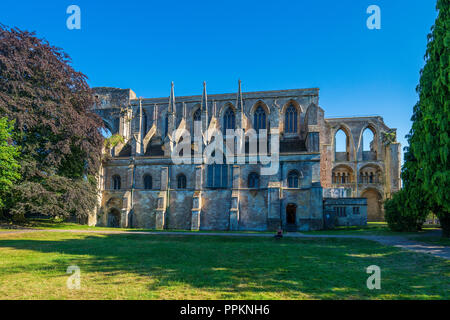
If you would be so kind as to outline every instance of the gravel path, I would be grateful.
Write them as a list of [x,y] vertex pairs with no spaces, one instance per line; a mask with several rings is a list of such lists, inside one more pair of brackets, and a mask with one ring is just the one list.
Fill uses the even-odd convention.
[[[389,236],[367,235],[313,235],[298,233],[289,233],[284,235],[284,237],[305,238],[345,238],[362,239],[375,241],[383,245],[397,247],[406,250],[422,253],[430,254],[434,256],[450,260],[450,247],[448,246],[428,244],[408,239],[401,236]],[[228,232],[224,233],[214,232],[172,232],[168,231],[158,232],[145,231],[95,230],[76,230],[54,229],[13,229],[10,231],[0,231],[0,235],[5,234],[15,234],[41,232],[61,232],[82,233],[105,234],[130,234],[153,235],[165,235],[210,236],[228,236],[251,237],[273,237],[273,234],[265,233],[238,233]],[[416,237],[420,239],[420,236]]]

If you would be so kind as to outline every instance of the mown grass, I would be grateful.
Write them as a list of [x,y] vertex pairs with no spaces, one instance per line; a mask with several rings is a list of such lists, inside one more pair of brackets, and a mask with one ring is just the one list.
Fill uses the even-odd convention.
[[[39,229],[43,230],[48,229],[73,230],[81,230],[116,231],[138,231],[159,232],[163,232],[167,231],[174,232],[182,232],[205,233],[209,232],[220,233],[229,233],[229,231],[193,231],[189,230],[169,229],[161,230],[138,228],[117,228],[105,227],[91,226],[74,223],[59,221],[52,219],[30,219],[21,227],[31,229]],[[233,231],[233,233],[269,233],[273,234],[273,231]]]
[[[384,235],[407,236],[422,235],[429,231],[438,230],[439,228],[435,226],[424,226],[423,230],[419,232],[397,232],[391,231],[386,222],[370,222],[365,226],[338,227],[332,230],[327,230],[303,232],[301,233],[308,234],[341,235]],[[202,231],[180,230],[160,230],[137,228],[115,228],[91,226],[78,224],[77,223],[63,222],[51,218],[47,219],[29,219],[23,227],[35,229],[50,229],[73,230],[88,230],[111,231],[143,231],[162,232],[166,231],[177,232],[203,232],[226,233],[230,231]],[[233,231],[233,233],[275,233],[271,231],[266,232],[254,231]]]
[[437,236],[422,236],[420,237],[409,237],[409,239],[429,244],[435,245],[446,246],[450,246],[450,239],[448,238],[444,238]]
[[368,222],[367,226],[361,226],[337,227],[332,230],[324,230],[318,231],[302,232],[305,234],[313,234],[336,235],[369,235],[392,236],[403,236],[422,235],[428,232],[438,230],[440,229],[436,226],[424,226],[420,232],[396,232],[389,229],[387,223],[383,222]]
[[[38,232],[34,233],[0,235],[0,299],[450,299],[450,261],[428,255],[404,251],[396,248],[383,246],[371,241],[352,239],[303,239],[285,238],[281,239],[250,237],[200,237],[184,236],[117,234],[111,235]],[[381,290],[369,290],[366,286],[367,277],[366,268],[371,265],[378,265],[381,269]],[[81,290],[70,290],[65,286],[69,275],[65,272],[70,265],[78,265],[81,270]]]

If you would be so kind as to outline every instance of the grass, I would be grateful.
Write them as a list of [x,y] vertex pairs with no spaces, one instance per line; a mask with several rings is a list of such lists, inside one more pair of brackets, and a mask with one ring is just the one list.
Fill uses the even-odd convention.
[[434,245],[449,246],[450,246],[450,239],[448,238],[444,238],[436,236],[437,237],[431,236],[423,236],[419,237],[415,236],[417,237],[409,237],[409,239],[425,243]]
[[[383,246],[371,241],[352,239],[304,239],[284,238],[280,240],[256,237],[199,237],[185,236],[117,234],[112,235],[37,232],[21,234],[0,234],[0,299],[450,299],[450,261],[423,254],[410,252],[391,247]],[[368,275],[365,270],[369,265],[378,265],[381,269],[381,290],[370,290],[365,286]],[[66,289],[67,268],[72,264],[81,268],[81,290]]]
[[439,228],[436,226],[424,226],[421,232],[399,232],[391,231],[388,226],[386,222],[368,222],[367,226],[356,226],[342,227],[338,227],[332,230],[311,231],[302,233],[307,234],[313,234],[336,235],[369,235],[392,236],[403,236],[422,235],[430,231],[438,230]]
[[[30,219],[27,224],[23,225],[24,228],[39,229],[45,230],[46,229],[74,230],[81,230],[116,231],[134,231],[163,232],[167,231],[174,232],[182,232],[205,233],[209,232],[220,233],[226,233],[230,231],[204,231],[178,230],[168,230],[170,229],[161,230],[138,228],[120,228],[102,227],[83,225],[75,223],[56,221],[53,219]],[[233,231],[233,233],[246,233],[244,234],[253,233],[268,233],[273,234],[273,231]]]
[[[391,231],[386,222],[370,222],[365,226],[336,227],[338,228],[331,230],[301,232],[305,234],[344,235],[372,235],[407,236],[422,235],[427,232],[440,229],[436,226],[425,226],[421,232],[397,232]],[[160,230],[137,228],[117,228],[101,227],[82,225],[76,223],[64,222],[59,221],[49,218],[51,219],[30,219],[24,227],[35,229],[50,229],[73,230],[83,230],[116,231],[143,231],[162,232],[166,231],[177,232],[203,232],[226,233],[230,231],[202,231],[180,230]],[[275,233],[272,231],[233,231],[233,233]]]

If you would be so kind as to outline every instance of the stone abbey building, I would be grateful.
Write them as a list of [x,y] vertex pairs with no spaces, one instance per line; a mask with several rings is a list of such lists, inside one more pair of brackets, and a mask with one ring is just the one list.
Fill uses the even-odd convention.
[[[396,130],[386,126],[380,116],[325,119],[324,111],[319,105],[319,88],[251,92],[243,93],[239,82],[238,93],[207,95],[205,83],[202,95],[175,97],[173,83],[170,97],[158,98],[138,98],[131,89],[95,88],[95,112],[100,115],[109,131],[123,136],[124,142],[104,151],[108,155],[101,168],[99,183],[101,191],[97,213],[90,219],[90,223],[102,226],[198,230],[273,230],[281,227],[290,230],[314,230],[323,228],[326,213],[334,213],[341,224],[364,224],[368,221],[383,220],[382,201],[400,188],[400,145],[396,140]],[[177,141],[172,135],[173,130],[182,128],[194,135],[194,121],[201,122],[201,131],[242,128],[246,132],[252,129],[279,129],[279,170],[274,175],[260,175],[260,164],[204,164],[173,164],[171,153]],[[367,129],[374,135],[368,151],[363,149],[363,133]],[[335,151],[337,132],[345,135],[344,150]]]

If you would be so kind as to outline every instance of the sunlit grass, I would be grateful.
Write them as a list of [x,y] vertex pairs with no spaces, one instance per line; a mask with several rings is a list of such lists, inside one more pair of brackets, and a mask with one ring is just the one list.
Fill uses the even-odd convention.
[[[0,299],[449,299],[450,261],[423,254],[403,251],[396,248],[383,246],[371,241],[352,239],[302,239],[284,238],[278,241],[272,238],[224,237],[154,236],[125,234],[111,235],[37,232],[33,233],[0,235]],[[367,277],[366,268],[374,264],[380,266],[382,274],[382,290],[369,290],[366,286]],[[69,291],[66,286],[68,275],[66,271],[69,265],[78,265],[81,270],[82,289]]]

